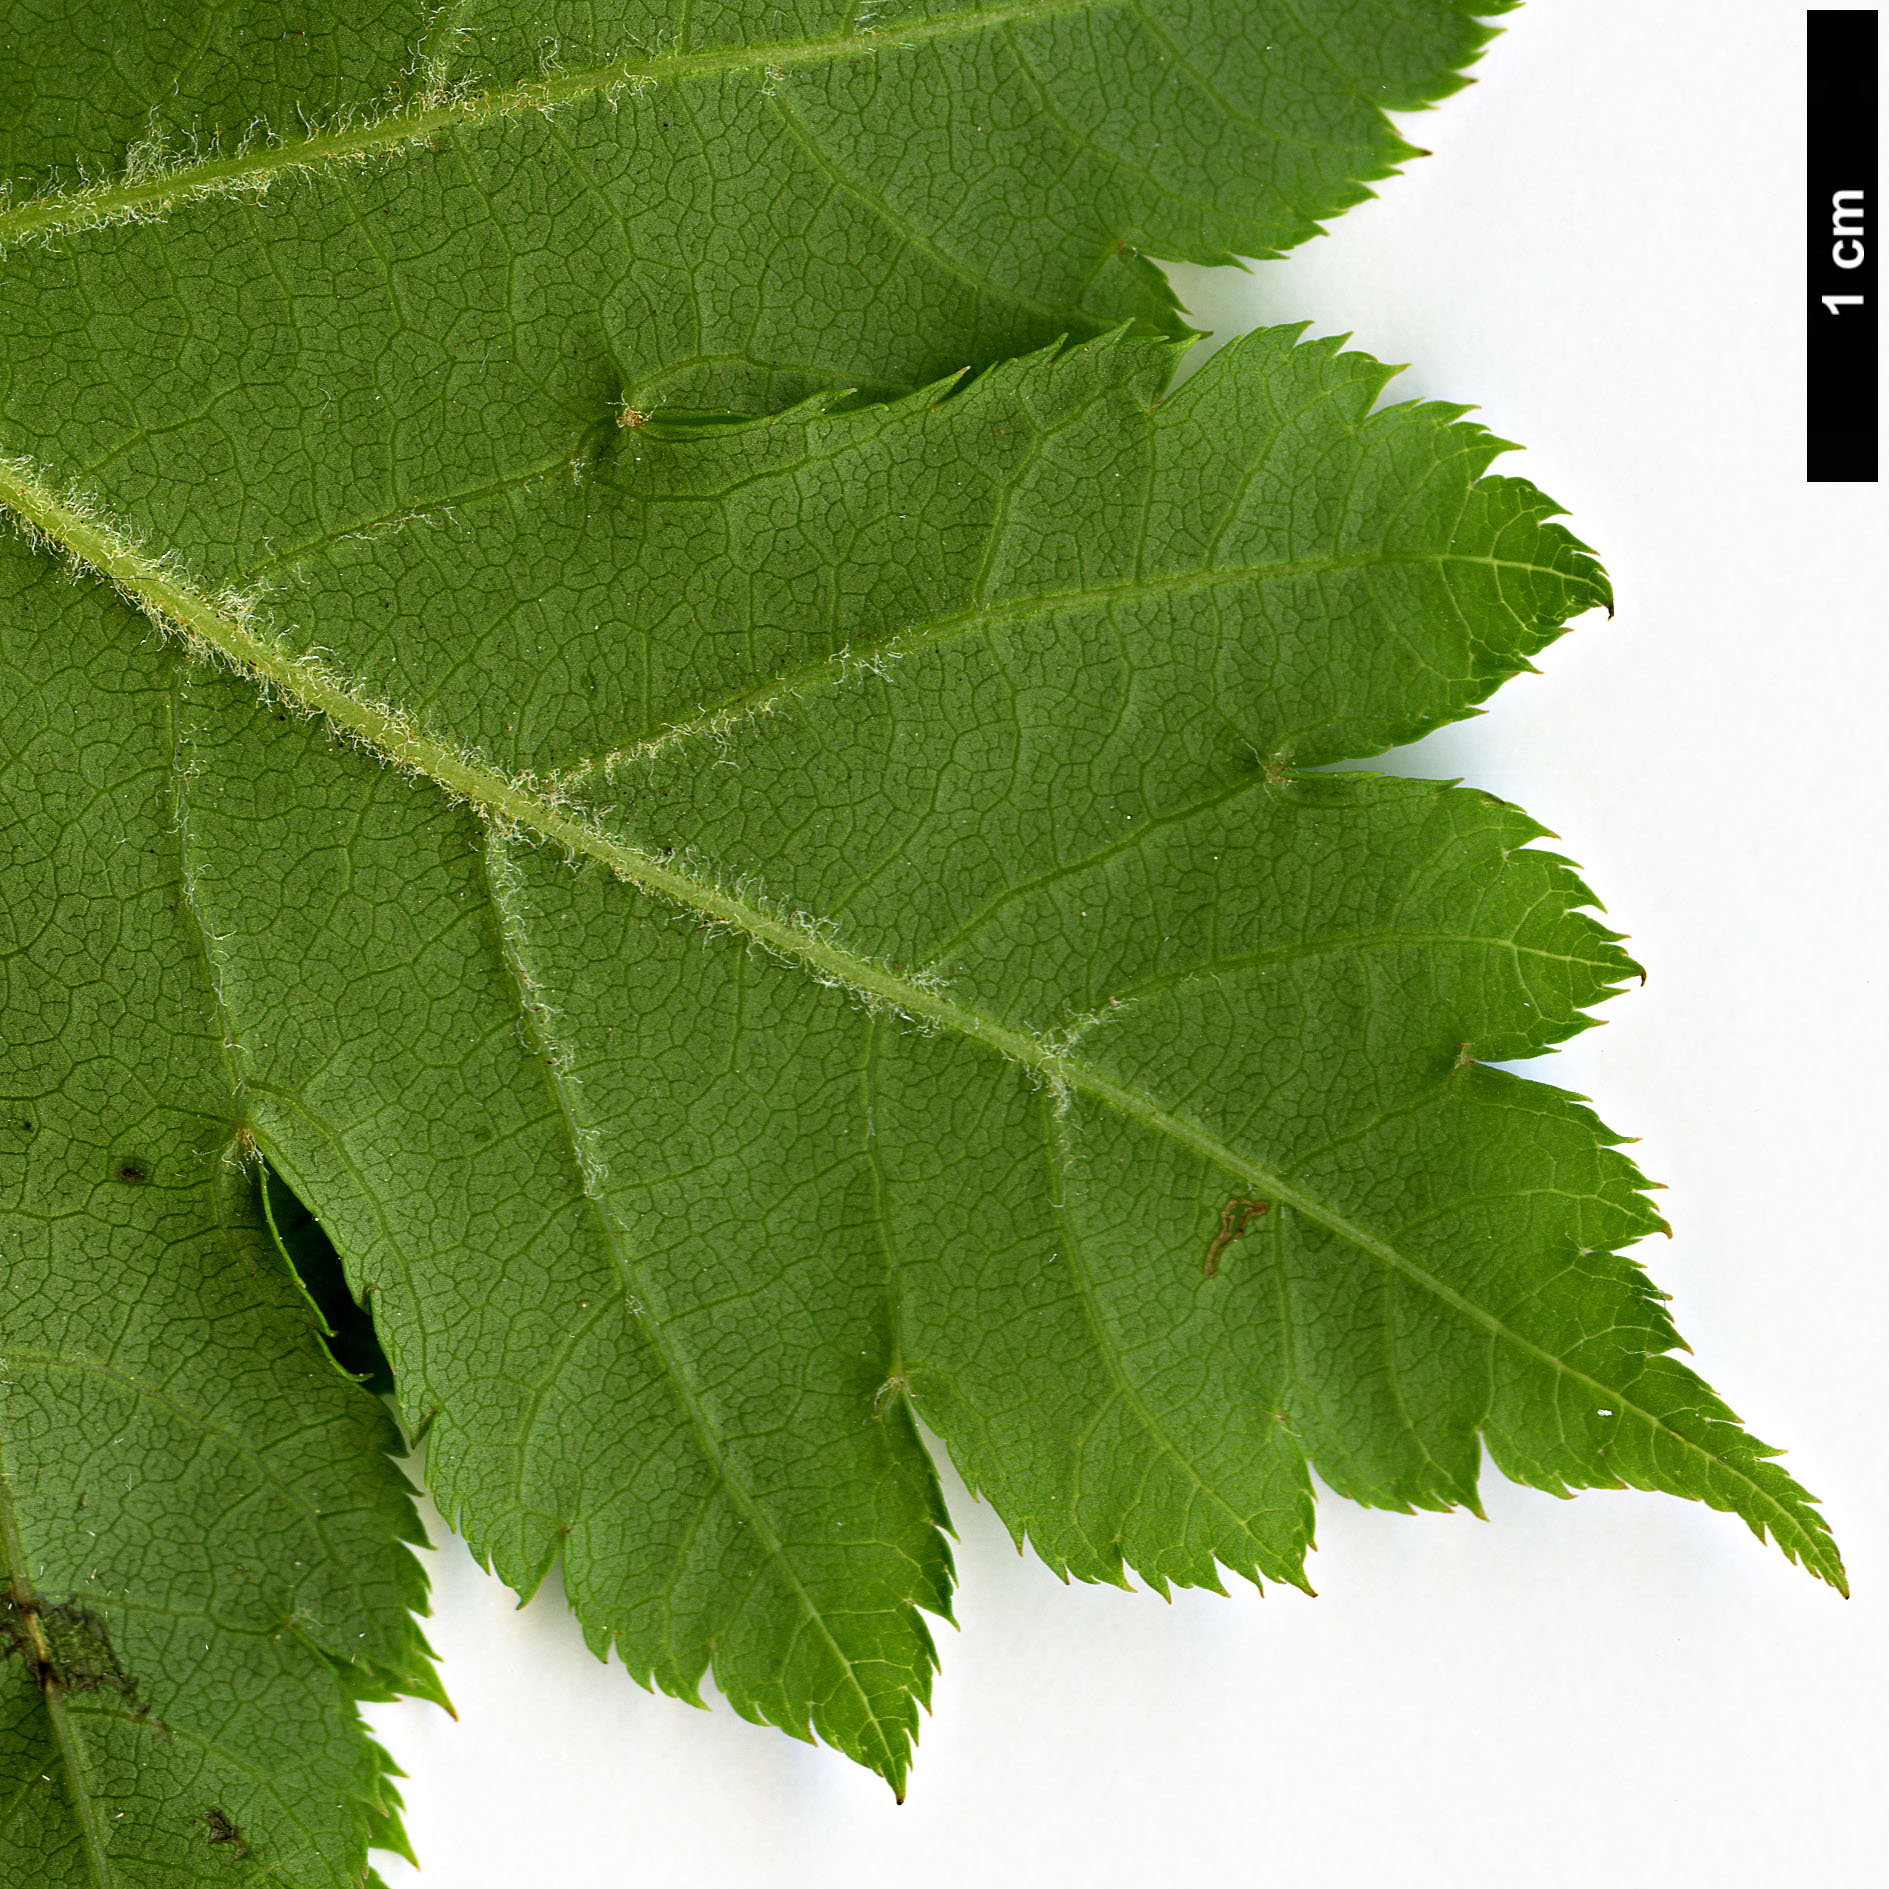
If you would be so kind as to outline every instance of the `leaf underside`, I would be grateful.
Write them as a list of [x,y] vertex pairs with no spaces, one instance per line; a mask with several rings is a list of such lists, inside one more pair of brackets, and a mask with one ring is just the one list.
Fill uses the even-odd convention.
[[1532,1486],[1664,1488],[1731,1511],[1837,1585],[1842,1571],[1816,1508],[1684,1364],[1662,1303],[1623,1249],[1660,1223],[1616,1141],[1576,1099],[1493,1068],[1564,1041],[1636,969],[1534,822],[1479,792],[1317,767],[1372,755],[1466,713],[1609,589],[1534,486],[1487,472],[1504,444],[1440,405],[1380,406],[1388,369],[1284,329],[1236,343],[1175,391],[1178,315],[1143,252],[1210,260],[1297,242],[1408,153],[1380,113],[1447,93],[1487,29],[1439,0],[1230,8],[1070,3],[771,19],[625,17],[609,35],[449,7],[431,27],[333,11],[302,41],[75,24],[14,116],[14,170],[43,182],[0,211],[0,504],[26,529],[0,542],[7,860],[0,1530],[12,1585],[0,1841],[34,1880],[360,1882],[366,1843],[398,1842],[397,1800],[352,1699],[437,1688],[409,1614],[424,1598],[390,1424],[324,1355],[250,1177],[262,1155],[316,1214],[373,1317],[436,1500],[481,1556],[524,1593],[556,1562],[588,1636],[646,1682],[828,1741],[902,1785],[952,1586],[942,1501],[915,1419],[1049,1565],[1084,1579],[1218,1586],[1224,1572],[1303,1583],[1313,1485],[1394,1509],[1474,1504],[1481,1456]]

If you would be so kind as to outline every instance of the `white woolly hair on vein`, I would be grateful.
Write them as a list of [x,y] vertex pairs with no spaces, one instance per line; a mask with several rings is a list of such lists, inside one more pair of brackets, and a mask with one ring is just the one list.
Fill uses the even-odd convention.
[[[324,721],[334,736],[442,795],[448,805],[469,805],[487,825],[489,876],[527,1016],[550,1044],[555,1016],[529,963],[522,921],[504,905],[522,891],[522,876],[505,849],[520,839],[558,844],[573,862],[585,855],[712,931],[738,935],[826,988],[837,990],[870,1013],[893,1013],[924,1035],[945,1027],[921,1000],[946,998],[950,981],[933,966],[900,970],[844,943],[836,922],[779,900],[750,873],[728,883],[718,868],[691,851],[667,865],[603,831],[595,813],[567,801],[559,779],[507,774],[479,749],[422,728],[403,710],[308,651],[291,651],[267,624],[265,591],[209,591],[195,581],[174,549],[156,558],[104,514],[90,495],[71,489],[56,494],[29,461],[0,454],[0,469],[17,487],[11,500],[0,490],[0,510],[17,524],[33,547],[60,557],[73,577],[100,578],[192,659],[242,675],[266,702]],[[1018,1050],[990,1044],[1047,1086],[1061,1117],[1072,1099],[1067,1070],[1075,1041],[1112,1013],[1094,1012],[1053,1033],[1017,1027]],[[491,799],[454,785],[423,763],[429,748],[465,775],[491,782]],[[885,673],[887,654],[862,659],[844,649],[831,659],[842,676]],[[31,517],[29,504],[95,541],[89,550]],[[681,879],[710,897],[706,903],[646,881],[638,862],[656,879]],[[846,974],[843,959],[917,999],[909,1006],[892,992]],[[215,623],[226,626],[258,652],[252,656],[225,646],[208,632]],[[606,1178],[593,1146],[583,1161],[587,1192]],[[555,817],[558,830],[541,829],[520,816],[521,803]],[[350,726],[321,702],[345,700],[368,726]],[[550,1048],[554,1074],[571,1075],[569,1059]],[[796,952],[789,940],[804,940],[810,949]]]

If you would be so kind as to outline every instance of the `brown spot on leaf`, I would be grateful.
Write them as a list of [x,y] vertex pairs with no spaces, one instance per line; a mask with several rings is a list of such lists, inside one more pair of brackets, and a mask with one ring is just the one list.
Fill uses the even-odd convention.
[[56,1690],[74,1694],[111,1690],[141,1712],[135,1680],[123,1669],[100,1617],[75,1602],[48,1603],[17,1582],[0,1597],[0,1660],[20,1655],[32,1664],[42,1691]]
[[1211,1278],[1216,1275],[1220,1258],[1226,1247],[1244,1234],[1251,1222],[1268,1211],[1270,1203],[1261,1200],[1234,1199],[1226,1202],[1222,1209],[1219,1228],[1209,1248],[1203,1267],[1203,1277]]
[[210,1807],[202,1813],[208,1832],[208,1840],[213,1845],[229,1847],[236,1858],[245,1859],[251,1854],[250,1847],[236,1823],[220,1808]]

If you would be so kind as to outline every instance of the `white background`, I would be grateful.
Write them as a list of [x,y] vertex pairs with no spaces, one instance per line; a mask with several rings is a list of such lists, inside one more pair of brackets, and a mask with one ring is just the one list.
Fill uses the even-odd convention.
[[[641,1883],[761,1889],[1258,1883],[1289,1889],[1667,1889],[1889,1882],[1889,1494],[1884,1478],[1889,1142],[1884,805],[1889,792],[1889,511],[1875,486],[1806,486],[1802,474],[1802,7],[1765,0],[1538,0],[1511,18],[1469,91],[1403,128],[1435,152],[1291,260],[1242,277],[1185,272],[1183,293],[1218,331],[1303,317],[1409,369],[1393,393],[1478,401],[1486,424],[1532,449],[1503,462],[1556,494],[1615,577],[1618,616],[1586,620],[1486,714],[1398,758],[1400,770],[1463,776],[1529,808],[1584,867],[1651,977],[1539,1074],[1593,1096],[1657,1179],[1676,1236],[1647,1255],[1711,1381],[1827,1503],[1857,1590],[1846,1604],[1725,1517],[1667,1498],[1599,1492],[1566,1503],[1490,1480],[1489,1517],[1376,1515],[1327,1498],[1311,1574],[1322,1595],[1154,1596],[1061,1586],[956,1487],[962,1632],[941,1631],[944,1668],[906,1806],[836,1754],[644,1692],[589,1656],[554,1584],[520,1614],[431,1515],[436,1641],[459,1719],[411,1702],[369,1711],[410,1780],[409,1825],[433,1889],[595,1889]],[[383,1859],[391,1889],[421,1880]]]

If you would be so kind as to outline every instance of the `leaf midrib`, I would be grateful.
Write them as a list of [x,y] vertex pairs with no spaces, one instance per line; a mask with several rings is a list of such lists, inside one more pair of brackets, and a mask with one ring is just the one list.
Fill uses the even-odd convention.
[[748,937],[771,952],[847,989],[857,1000],[886,1004],[913,1020],[948,1030],[1032,1071],[1054,1089],[1075,1092],[1190,1150],[1254,1191],[1298,1212],[1431,1294],[1464,1318],[1603,1402],[1626,1411],[1747,1489],[1779,1541],[1835,1585],[1828,1558],[1807,1524],[1750,1473],[1670,1426],[1661,1415],[1528,1339],[1368,1229],[1149,1097],[1076,1060],[1062,1044],[1004,1024],[822,936],[813,914],[771,912],[605,831],[593,820],[546,797],[534,783],[509,778],[484,758],[422,732],[394,705],[366,701],[312,660],[284,649],[228,605],[192,588],[123,535],[57,495],[27,462],[0,457],[0,504],[20,518],[33,536],[108,580],[123,597],[201,658],[219,660],[249,680],[317,715],[390,766],[470,805],[504,833],[522,830],[595,862],[644,893]]
[[629,89],[742,72],[765,74],[794,67],[866,58],[1067,12],[1108,10],[1137,4],[1137,0],[1012,0],[943,18],[858,33],[655,56],[638,55],[569,73],[556,73],[466,93],[429,91],[416,102],[359,124],[340,124],[304,137],[170,167],[155,175],[49,193],[0,212],[0,245],[23,237],[83,230],[156,212],[204,195],[262,191],[279,175],[344,166],[425,142],[445,131],[540,112]]

